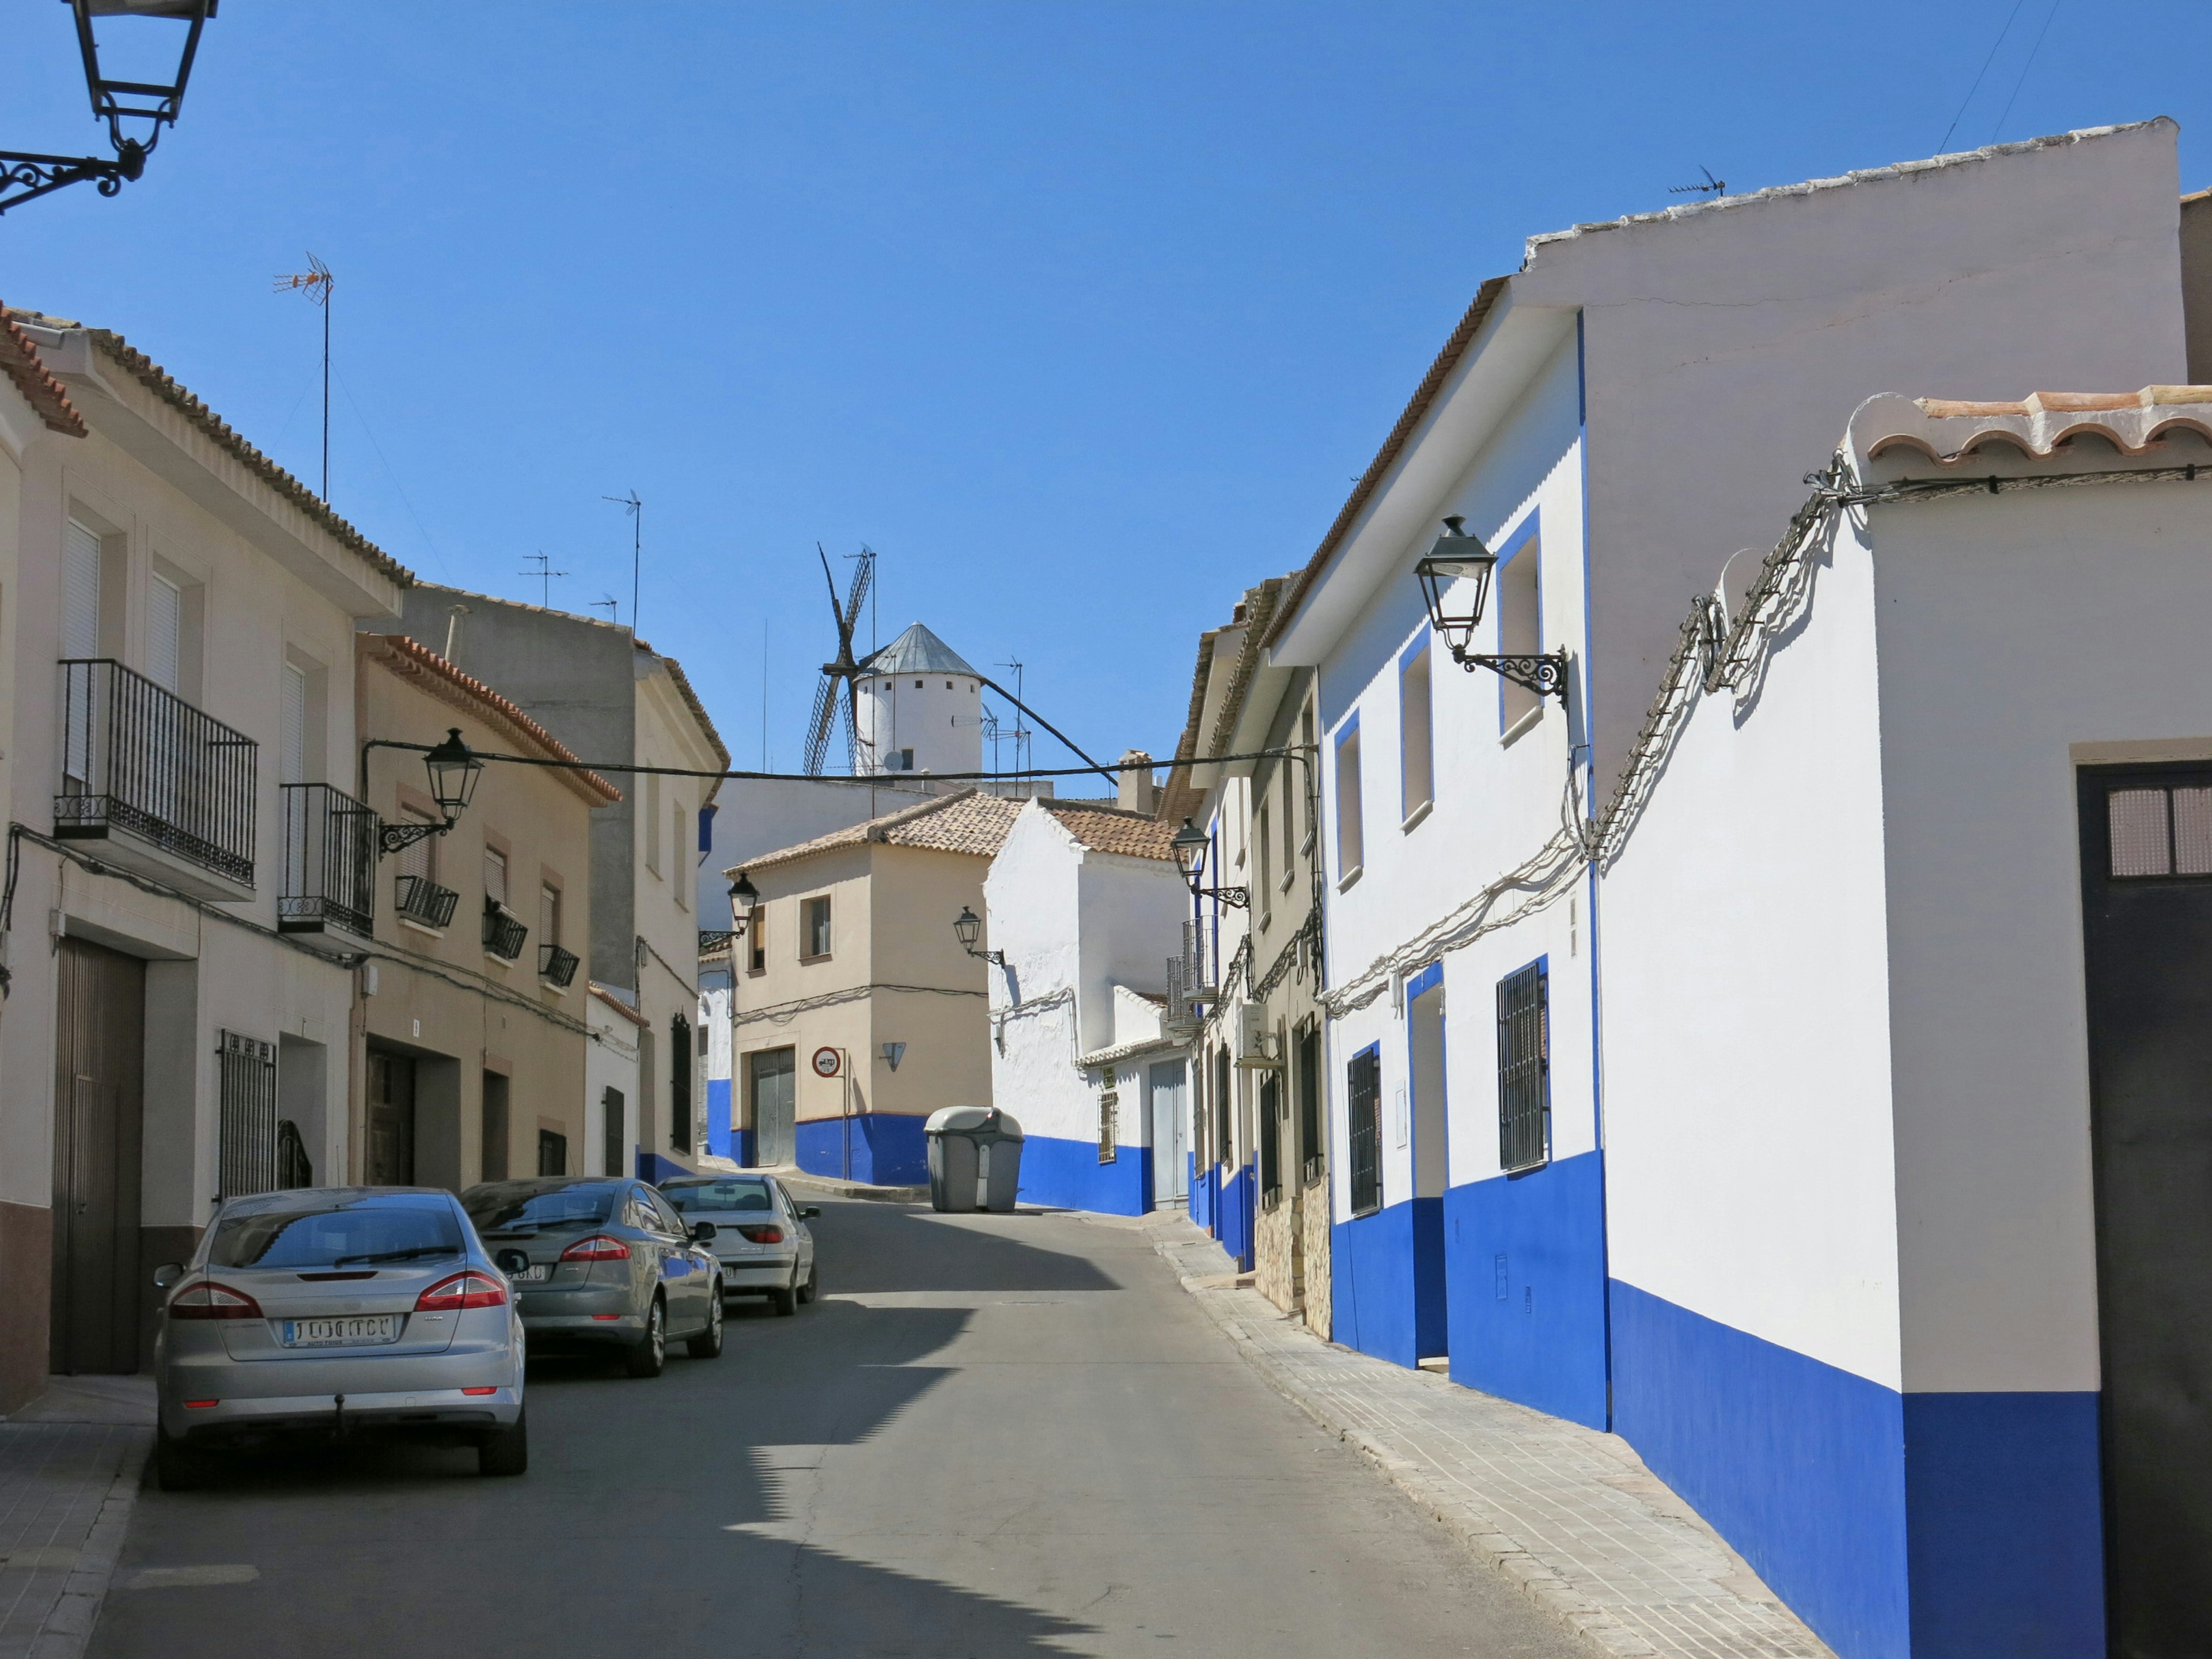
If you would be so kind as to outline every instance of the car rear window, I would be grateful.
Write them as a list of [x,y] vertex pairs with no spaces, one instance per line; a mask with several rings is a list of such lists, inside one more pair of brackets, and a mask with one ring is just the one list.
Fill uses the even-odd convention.
[[282,1203],[226,1214],[217,1221],[210,1246],[209,1264],[216,1267],[285,1269],[331,1267],[354,1263],[427,1260],[462,1254],[464,1243],[460,1224],[446,1200],[428,1194],[390,1194]]
[[757,1178],[738,1178],[693,1184],[671,1185],[661,1188],[662,1195],[681,1212],[766,1212],[773,1206],[766,1181]]
[[471,1189],[463,1195],[463,1205],[480,1232],[584,1227],[605,1224],[610,1216],[617,1188],[613,1183],[602,1182],[546,1188],[535,1182],[489,1183]]

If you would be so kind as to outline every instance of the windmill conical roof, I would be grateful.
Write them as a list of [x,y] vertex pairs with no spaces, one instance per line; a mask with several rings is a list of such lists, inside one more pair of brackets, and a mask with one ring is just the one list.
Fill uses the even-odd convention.
[[955,673],[981,679],[981,675],[924,625],[916,621],[889,644],[867,657],[860,666],[867,675],[894,675],[902,673]]

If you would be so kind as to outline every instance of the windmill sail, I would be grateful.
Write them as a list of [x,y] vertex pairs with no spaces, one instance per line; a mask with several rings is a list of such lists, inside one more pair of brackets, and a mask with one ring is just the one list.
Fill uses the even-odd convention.
[[845,728],[848,770],[858,771],[861,740],[858,733],[855,686],[862,668],[853,654],[853,634],[872,580],[874,553],[863,546],[851,586],[841,602],[826,556],[817,544],[837,635],[836,657],[823,665],[809,719],[803,769],[809,775],[823,775],[833,730],[841,724]]

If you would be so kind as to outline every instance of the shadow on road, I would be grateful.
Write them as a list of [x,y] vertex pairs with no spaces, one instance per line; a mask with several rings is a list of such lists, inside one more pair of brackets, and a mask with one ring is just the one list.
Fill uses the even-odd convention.
[[920,1291],[1101,1291],[1123,1288],[1087,1259],[1048,1249],[1031,1239],[1044,1218],[1035,1215],[941,1215],[924,1208],[855,1203],[826,1206],[823,1220],[814,1223],[824,1289],[853,1293]]

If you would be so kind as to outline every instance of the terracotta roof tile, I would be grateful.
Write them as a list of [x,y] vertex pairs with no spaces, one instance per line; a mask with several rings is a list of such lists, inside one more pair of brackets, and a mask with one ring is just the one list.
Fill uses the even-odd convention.
[[634,1025],[641,1028],[649,1025],[650,1020],[607,987],[597,981],[588,981],[588,994]]
[[431,692],[454,708],[476,714],[525,748],[536,748],[541,757],[564,763],[557,775],[595,806],[611,805],[622,799],[622,791],[601,775],[582,766],[580,758],[512,702],[408,636],[366,633],[356,636],[357,654],[400,678],[422,679]]
[[320,524],[339,543],[365,560],[384,575],[404,586],[413,584],[413,574],[367,538],[295,477],[261,453],[158,364],[112,331],[25,309],[9,308],[5,316],[55,330],[84,330],[93,343],[129,375],[172,406],[292,504]]
[[88,430],[60,382],[48,371],[33,343],[11,319],[4,307],[0,307],[0,366],[48,428],[75,437],[84,437]]
[[1991,443],[2044,459],[2079,434],[2092,434],[2108,441],[2126,455],[2142,455],[2174,431],[2189,431],[2212,441],[2212,386],[2154,385],[2124,393],[2037,392],[2015,402],[1905,398],[1887,393],[1870,398],[1855,413],[1850,426],[1852,443],[1870,459],[1896,447],[1914,450],[1947,467],[1978,459]]
[[1037,804],[1047,811],[1086,848],[1127,856],[1171,861],[1175,856],[1170,842],[1177,826],[1154,817],[1109,807],[1040,799]]
[[747,860],[731,868],[754,872],[799,860],[838,848],[877,843],[990,857],[995,856],[1025,802],[987,795],[971,788],[949,796],[933,797],[894,812]]

